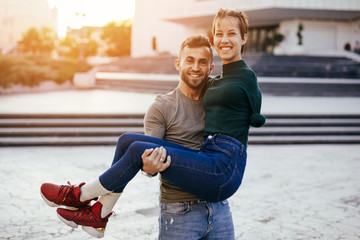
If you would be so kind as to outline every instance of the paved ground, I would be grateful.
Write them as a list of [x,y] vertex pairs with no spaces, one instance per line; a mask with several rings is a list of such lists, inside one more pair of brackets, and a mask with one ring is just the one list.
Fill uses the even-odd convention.
[[[236,239],[262,240],[275,239],[334,239],[360,239],[360,145],[299,145],[297,146],[249,146],[248,164],[243,184],[238,192],[230,199],[236,230]],[[112,158],[114,147],[46,147],[0,148],[0,179],[2,186],[0,193],[2,200],[0,207],[0,239],[91,239],[88,235],[79,228],[74,230],[60,222],[55,213],[55,208],[48,207],[42,200],[39,193],[40,183],[49,182],[64,184],[69,180],[73,183],[92,180],[108,167]],[[146,178],[140,174],[129,184],[115,209],[117,215],[110,218],[105,239],[152,240],[157,239],[157,210],[158,180]]]
[[[230,199],[236,230],[236,238],[240,240],[297,239],[324,239],[328,240],[349,239],[360,239],[360,145],[291,145],[261,146],[255,145],[248,148],[248,164],[242,188]],[[60,222],[55,215],[55,209],[48,207],[42,200],[39,193],[40,183],[49,182],[65,184],[68,180],[75,184],[81,181],[89,181],[95,178],[110,165],[114,150],[112,146],[100,147],[46,147],[0,148],[0,181],[2,185],[0,192],[2,202],[0,206],[0,239],[92,239],[80,229],[71,229]],[[93,90],[89,91],[66,91],[47,93],[7,95],[0,96],[0,113],[105,113],[144,112],[153,100],[154,95],[125,93],[109,91]],[[156,240],[158,231],[157,212],[158,179],[149,179],[139,174],[129,185],[115,208],[117,215],[112,217],[108,225],[105,239]],[[286,98],[264,96],[263,113],[359,113],[360,98]]]

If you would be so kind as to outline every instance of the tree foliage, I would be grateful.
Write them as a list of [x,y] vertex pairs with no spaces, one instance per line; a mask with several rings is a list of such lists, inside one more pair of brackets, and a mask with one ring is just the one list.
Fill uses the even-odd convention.
[[60,46],[59,55],[64,56],[69,58],[78,59],[80,55],[81,47],[83,47],[83,53],[85,58],[96,55],[97,53],[98,47],[98,43],[95,41],[90,39],[86,39],[83,44],[85,45],[81,46],[81,44],[78,40],[73,37],[68,36],[60,40]]
[[127,20],[120,23],[112,22],[107,24],[103,27],[103,31],[101,37],[107,44],[108,48],[106,51],[106,54],[111,57],[120,56],[129,56],[131,52],[131,20]]
[[32,86],[37,86],[44,81],[53,81],[60,84],[73,79],[74,72],[87,72],[93,67],[86,63],[82,63],[76,60],[54,60],[45,56],[12,56],[0,55],[0,87],[5,88],[3,89],[9,88],[15,85]]
[[21,52],[25,53],[29,53],[34,55],[41,54],[46,55],[50,55],[53,50],[54,50],[55,46],[55,35],[51,29],[44,27],[39,30],[35,28],[31,28],[24,34],[22,38],[18,43],[19,48]]
[[85,28],[80,30],[85,32],[84,36],[79,36],[79,38],[76,38],[71,36],[67,36],[64,38],[60,40],[60,46],[59,55],[75,59],[78,59],[80,56],[82,50],[83,54],[84,58],[85,58],[96,55],[98,51],[99,44],[94,40],[92,38],[92,32],[90,29]]

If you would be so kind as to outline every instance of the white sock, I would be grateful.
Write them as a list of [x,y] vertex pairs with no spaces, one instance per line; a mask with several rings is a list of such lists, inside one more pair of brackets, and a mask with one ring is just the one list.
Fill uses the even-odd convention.
[[105,195],[109,193],[111,193],[111,191],[109,191],[102,186],[98,178],[96,180],[90,183],[84,184],[86,185],[81,186],[80,190],[81,192],[80,197],[80,201],[84,201],[92,199],[96,197]]
[[103,218],[105,217],[111,212],[119,198],[121,194],[122,193],[118,193],[112,192],[102,196],[101,197],[99,200],[99,201],[102,205],[101,214],[101,218]]

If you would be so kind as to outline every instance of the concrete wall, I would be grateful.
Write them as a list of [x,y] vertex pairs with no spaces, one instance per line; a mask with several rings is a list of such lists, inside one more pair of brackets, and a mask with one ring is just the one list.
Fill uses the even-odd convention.
[[311,9],[345,10],[349,10],[360,9],[360,1],[356,0],[297,0],[255,0],[251,1],[247,0],[235,0],[231,1],[227,0],[226,2],[232,2],[233,7],[241,8],[245,10],[265,8],[276,7],[288,8]]
[[[280,43],[276,50],[275,54],[290,54],[325,55],[341,55],[344,50],[344,46],[346,42],[350,42],[352,48],[355,44],[355,40],[360,40],[360,21],[348,22],[327,21],[305,20],[289,20],[281,22],[279,32],[285,36],[284,40]],[[303,38],[303,42],[302,46],[298,46],[298,38],[297,36],[298,26],[302,22],[304,29],[302,32]]]
[[[132,47],[131,51],[133,57],[146,56],[151,56],[168,53],[176,56],[181,42],[189,35],[196,32],[204,32],[204,30],[196,28],[190,28],[183,25],[168,21],[167,19],[176,15],[179,16],[184,16],[184,8],[182,6],[194,4],[194,0],[173,1],[155,0],[150,1],[146,0],[136,0],[136,8],[134,20],[132,28]],[[153,37],[156,37],[157,49],[155,52],[152,48]]]
[[39,28],[44,27],[48,27],[56,31],[56,19],[54,19],[54,15],[56,15],[56,11],[52,11],[47,0],[0,0],[0,47],[3,53],[5,53],[16,45],[17,41],[19,41],[24,33],[31,27]]
[[[271,8],[315,9],[322,10],[360,10],[360,0],[300,0],[254,0],[252,1],[244,0],[154,0],[150,1],[146,0],[136,0],[136,6],[133,29],[132,30],[132,57],[159,55],[157,54],[168,53],[173,55],[177,55],[179,45],[184,38],[190,34],[199,32],[206,33],[211,26],[206,26],[188,27],[193,23],[187,24],[180,24],[171,22],[171,19],[182,19],[198,17],[209,15],[214,15],[219,8],[240,8],[246,10],[253,10]],[[276,50],[278,53],[293,54],[335,54],[342,51],[345,42],[350,41],[352,48],[356,40],[360,40],[360,20],[346,21],[334,21],[316,20],[316,15],[313,20],[299,19],[291,19],[279,21],[280,31],[285,35],[285,39]],[[297,27],[300,22],[304,25],[303,38],[303,46],[297,46]],[[157,51],[152,51],[152,38],[156,36],[157,44]],[[198,21],[193,24],[199,25]]]

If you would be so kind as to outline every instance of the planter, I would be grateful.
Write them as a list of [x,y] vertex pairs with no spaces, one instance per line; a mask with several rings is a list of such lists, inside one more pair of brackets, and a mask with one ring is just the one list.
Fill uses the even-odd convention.
[[285,50],[281,47],[280,46],[276,46],[273,51],[273,54],[276,55],[284,55],[285,54]]
[[295,55],[303,55],[304,51],[304,49],[303,45],[295,45],[297,46],[293,46],[290,50],[290,54]]
[[85,73],[75,73],[73,78],[73,82],[76,88],[81,89],[90,89],[94,87],[96,82],[96,70],[94,69],[91,70]]

